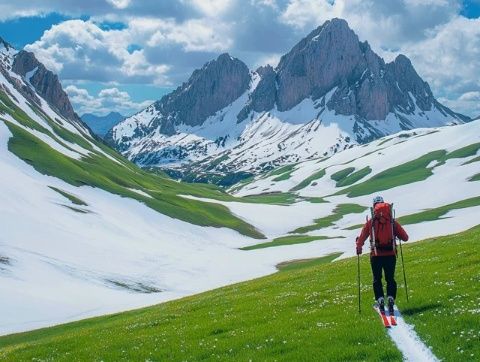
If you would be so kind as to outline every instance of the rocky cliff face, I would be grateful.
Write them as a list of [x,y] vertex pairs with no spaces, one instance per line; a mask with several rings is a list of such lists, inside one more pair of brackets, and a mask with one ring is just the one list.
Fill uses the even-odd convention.
[[154,108],[160,113],[151,126],[158,127],[163,134],[171,135],[175,133],[175,126],[182,124],[190,126],[196,126],[202,124],[205,119],[230,104],[247,90],[250,80],[249,68],[242,62],[226,54],[222,54],[215,60],[208,63],[201,69],[194,71],[190,79],[179,87],[173,92],[154,104]]
[[262,165],[295,162],[312,157],[324,156],[350,147],[355,143],[364,143],[391,133],[418,127],[432,127],[468,121],[468,117],[453,112],[435,99],[428,84],[422,80],[407,57],[400,55],[388,64],[372,50],[367,42],[361,42],[343,19],[332,19],[313,31],[282,57],[277,67],[265,66],[250,73],[242,62],[225,54],[195,71],[186,83],[147,109],[117,125],[107,137],[114,146],[132,160],[146,166],[183,164],[195,161],[205,168],[206,163],[213,162],[215,169],[241,170],[262,169]]
[[367,120],[384,120],[388,114],[398,110],[411,115],[417,106],[421,111],[430,111],[437,104],[428,84],[422,80],[407,57],[401,54],[392,62],[387,64],[376,54],[371,49],[367,42],[360,42],[357,36],[348,26],[347,22],[341,19],[334,19],[322,25],[297,44],[290,52],[283,56],[276,70],[276,77],[278,88],[276,95],[278,109],[284,111],[292,108],[307,98],[318,99],[324,96],[331,90],[336,88],[327,105],[329,109],[343,115],[354,115]]
[[[39,95],[43,98],[64,117],[73,120],[77,120],[79,119],[74,111],[67,95],[63,89],[57,75],[50,71],[41,63],[37,60],[33,53],[24,51],[22,50],[15,55],[12,66],[12,70],[26,79],[27,83],[31,84]],[[28,92],[28,89],[24,89],[24,92]]]

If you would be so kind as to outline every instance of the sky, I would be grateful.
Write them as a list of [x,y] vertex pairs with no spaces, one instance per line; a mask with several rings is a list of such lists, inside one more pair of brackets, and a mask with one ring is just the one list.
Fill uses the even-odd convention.
[[102,115],[115,110],[127,116],[137,112],[186,81],[193,70],[222,53],[227,52],[245,62],[252,70],[264,64],[276,65],[280,57],[311,31],[327,20],[335,17],[344,18],[362,41],[367,40],[375,51],[388,62],[401,52],[410,58],[417,71],[430,85],[434,94],[440,101],[454,110],[470,116],[480,116],[480,0],[217,0],[0,0],[0,36],[17,48],[32,51],[44,65],[58,75],[78,114],[91,113]]

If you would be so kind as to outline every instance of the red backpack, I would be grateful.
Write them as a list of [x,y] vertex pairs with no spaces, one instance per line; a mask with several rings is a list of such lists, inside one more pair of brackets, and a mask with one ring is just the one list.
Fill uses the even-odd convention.
[[393,221],[392,210],[392,205],[384,202],[375,204],[372,211],[372,229],[375,245],[379,250],[393,250],[394,248]]

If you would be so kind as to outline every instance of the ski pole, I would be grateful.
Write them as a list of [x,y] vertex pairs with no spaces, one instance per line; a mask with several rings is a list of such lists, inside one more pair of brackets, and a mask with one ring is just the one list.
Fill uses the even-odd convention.
[[407,302],[409,301],[408,294],[407,280],[406,277],[405,269],[403,256],[402,243],[400,237],[399,240],[401,255],[402,267],[404,280],[405,286],[405,290],[406,294]]
[[[360,283],[360,255],[357,254],[357,275],[358,293],[358,311],[360,315],[361,313],[361,306]],[[356,239],[356,246],[358,241],[358,236]]]
[[358,311],[360,315],[361,313],[361,302],[360,285],[360,257],[361,256],[357,255],[357,273],[358,279],[357,277],[358,283]]

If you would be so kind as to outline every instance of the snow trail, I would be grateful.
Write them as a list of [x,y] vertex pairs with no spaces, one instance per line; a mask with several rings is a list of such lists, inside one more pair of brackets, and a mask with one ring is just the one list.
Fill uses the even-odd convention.
[[389,327],[388,333],[390,337],[402,353],[405,361],[439,362],[440,361],[432,352],[421,340],[412,326],[406,323],[401,314],[396,308],[395,310],[395,314],[397,322],[397,326]]

